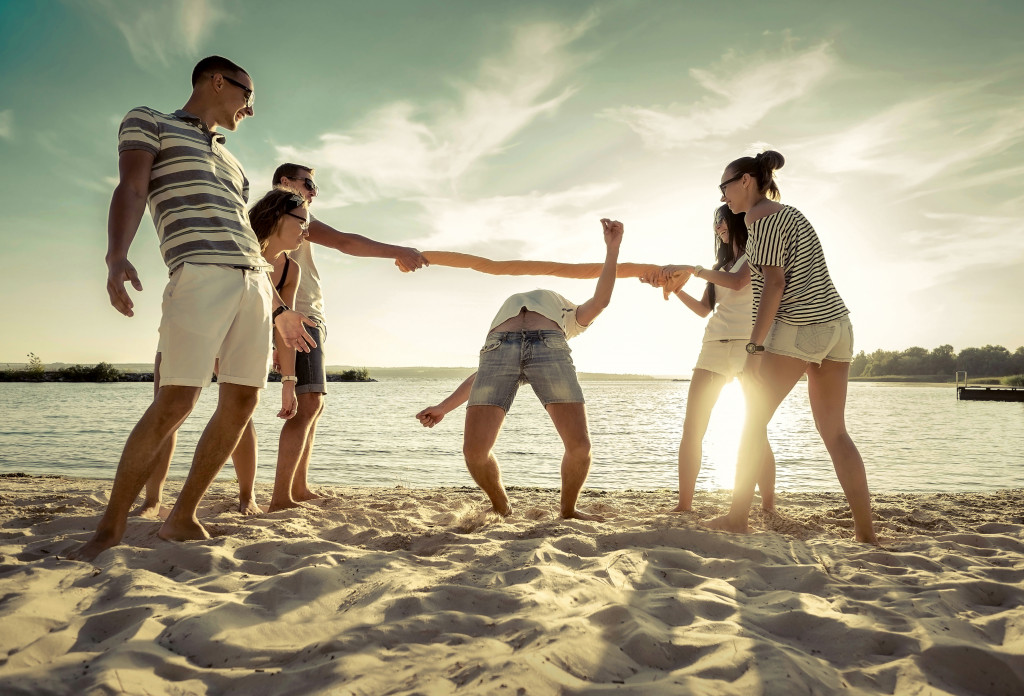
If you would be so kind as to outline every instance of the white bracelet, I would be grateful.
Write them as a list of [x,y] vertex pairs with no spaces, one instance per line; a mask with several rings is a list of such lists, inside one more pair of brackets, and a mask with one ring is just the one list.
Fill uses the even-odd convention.
[[699,278],[699,273],[705,270],[702,266],[698,265],[696,265],[695,267],[694,265],[694,270],[692,275]]
[[297,382],[298,379],[296,375],[281,375],[281,383],[288,382]]

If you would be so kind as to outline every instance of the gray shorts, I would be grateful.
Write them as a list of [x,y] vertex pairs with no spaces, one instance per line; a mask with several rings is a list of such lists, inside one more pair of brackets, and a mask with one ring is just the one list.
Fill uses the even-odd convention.
[[795,358],[820,365],[823,359],[839,362],[853,362],[853,330],[848,315],[839,319],[820,324],[797,326],[787,324],[777,321],[773,323],[764,345],[766,351]]
[[490,332],[481,351],[477,375],[469,397],[468,406],[481,405],[499,406],[507,413],[521,384],[529,383],[544,406],[553,403],[583,403],[584,399],[564,334],[557,330],[533,330],[535,331]]
[[297,380],[295,394],[314,393],[326,394],[326,369],[324,356],[323,345],[326,340],[326,328],[323,322],[314,327],[306,327],[307,331],[317,345],[308,352],[296,352],[296,361],[295,365]]

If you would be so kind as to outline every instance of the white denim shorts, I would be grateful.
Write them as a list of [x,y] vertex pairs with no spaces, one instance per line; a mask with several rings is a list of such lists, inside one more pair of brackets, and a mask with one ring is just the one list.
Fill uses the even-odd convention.
[[273,289],[267,273],[262,270],[246,270],[218,265],[185,263],[173,272],[164,291],[158,351],[161,355],[160,385],[204,387],[210,384],[215,359],[219,359],[218,382],[265,388],[272,349],[271,305]]
[[726,340],[714,340],[704,342],[694,369],[701,369],[724,376],[728,382],[742,372],[747,356],[745,348],[750,339],[728,339]]
[[820,365],[823,359],[838,362],[852,362],[854,341],[852,325],[847,315],[839,319],[824,323],[800,326],[795,326],[775,321],[764,344],[766,351],[795,358]]

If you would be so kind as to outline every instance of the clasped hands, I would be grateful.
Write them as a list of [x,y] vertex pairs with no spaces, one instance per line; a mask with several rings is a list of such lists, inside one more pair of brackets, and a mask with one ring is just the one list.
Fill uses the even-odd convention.
[[680,290],[689,279],[693,272],[694,267],[690,265],[666,265],[657,270],[643,273],[639,277],[640,281],[662,289],[666,301],[670,294]]

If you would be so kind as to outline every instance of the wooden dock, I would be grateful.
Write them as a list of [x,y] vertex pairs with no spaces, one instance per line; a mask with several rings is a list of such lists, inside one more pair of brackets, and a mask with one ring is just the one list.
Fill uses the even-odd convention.
[[[958,400],[995,401],[1024,402],[1024,387],[978,385],[968,386],[966,372],[956,372],[956,392]],[[961,385],[961,375],[963,375],[963,382]]]

